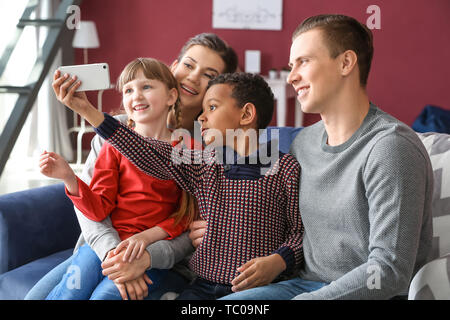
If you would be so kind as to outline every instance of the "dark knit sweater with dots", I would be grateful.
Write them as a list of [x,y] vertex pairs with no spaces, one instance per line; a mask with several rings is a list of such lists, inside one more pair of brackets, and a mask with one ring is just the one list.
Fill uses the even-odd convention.
[[[106,113],[105,120],[95,131],[116,148],[135,165],[145,173],[160,179],[173,179],[183,189],[190,193],[197,199],[201,218],[207,221],[207,228],[202,242],[195,251],[190,262],[190,267],[199,277],[219,284],[229,284],[239,273],[236,269],[251,259],[277,253],[283,258],[286,263],[288,273],[300,265],[303,259],[302,243],[303,235],[303,227],[299,210],[299,186],[300,168],[298,162],[292,155],[272,150],[270,142],[261,147],[252,155],[240,159],[235,152],[231,157],[228,151],[220,152],[216,149],[194,150],[187,148],[174,147],[169,143],[141,136],[128,128]],[[261,161],[262,150],[269,154],[272,161]]]

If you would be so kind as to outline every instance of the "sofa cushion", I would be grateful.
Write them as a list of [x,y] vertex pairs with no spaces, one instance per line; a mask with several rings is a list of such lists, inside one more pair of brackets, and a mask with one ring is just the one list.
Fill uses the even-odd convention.
[[56,266],[70,257],[73,253],[73,249],[68,249],[34,261],[0,275],[0,300],[22,300],[33,286],[47,273]]
[[431,105],[426,105],[423,110],[414,122],[412,126],[413,130],[417,132],[432,132],[445,133],[450,134],[450,111],[440,107]]
[[410,300],[432,300],[449,299],[450,295],[450,254],[449,254],[440,258],[427,263],[415,276],[411,283],[408,298]]
[[450,164],[450,135],[446,134],[430,133],[418,133],[430,156],[434,175],[434,188],[432,208],[433,212],[433,257],[436,258],[444,255],[450,252]]
[[267,129],[263,130],[260,136],[260,143],[263,143],[267,141],[274,140],[279,140],[279,150],[284,153],[288,153],[292,142],[295,138],[298,133],[304,128],[302,127],[267,127]]

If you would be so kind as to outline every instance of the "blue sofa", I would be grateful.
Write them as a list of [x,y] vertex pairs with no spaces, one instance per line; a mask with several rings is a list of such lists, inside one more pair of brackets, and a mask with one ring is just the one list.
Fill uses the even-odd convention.
[[[73,249],[81,232],[74,212],[72,203],[66,196],[64,192],[64,185],[60,184],[46,186],[0,196],[0,300],[23,299],[29,290],[33,287],[35,283],[54,267],[66,259],[73,253]],[[279,132],[280,150],[288,152],[290,144],[301,128],[282,127]],[[272,138],[268,130],[268,138]]]
[[72,202],[66,197],[63,184],[57,184],[0,196],[0,299],[23,299],[26,294],[36,282],[55,266],[69,257],[72,253],[78,237],[81,233],[73,207]]

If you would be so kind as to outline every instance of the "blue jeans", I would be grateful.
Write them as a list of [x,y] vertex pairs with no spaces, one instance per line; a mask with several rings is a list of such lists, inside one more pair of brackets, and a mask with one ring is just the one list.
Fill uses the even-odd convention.
[[297,278],[270,284],[265,286],[250,289],[228,295],[221,298],[220,300],[289,300],[300,294],[314,291],[319,289],[328,284],[328,283],[305,280]]
[[[53,289],[47,297],[48,300],[120,300],[122,299],[119,291],[113,281],[102,275],[101,261],[91,247],[85,244],[75,254],[69,267],[59,283]],[[150,292],[159,285],[162,279],[166,276],[167,270],[152,269],[145,271],[154,284],[148,286],[148,291]]]
[[50,271],[33,286],[24,298],[24,300],[44,300],[58,283],[60,282],[64,274],[71,264],[74,254],[66,260],[61,263]]
[[226,285],[212,282],[201,278],[197,278],[196,280],[183,291],[180,294],[177,298],[177,300],[215,300],[226,295],[232,293],[230,285]]
[[[74,271],[69,269],[76,254],[74,254],[65,261],[58,265],[37,282],[33,288],[28,293],[25,298],[25,300],[42,300],[46,298],[55,287],[59,284],[66,273],[66,271]],[[153,291],[149,291],[149,295],[144,299],[149,300],[158,300],[165,292],[174,292],[179,293],[188,285],[188,281],[176,272],[168,270],[166,275],[158,287],[153,289]]]

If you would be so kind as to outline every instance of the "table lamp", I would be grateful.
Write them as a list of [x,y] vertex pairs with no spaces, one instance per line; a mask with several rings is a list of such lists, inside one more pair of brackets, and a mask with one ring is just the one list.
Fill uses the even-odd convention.
[[80,21],[80,28],[76,30],[73,40],[72,45],[75,48],[79,48],[83,49],[84,64],[88,64],[88,54],[87,49],[94,48],[99,48],[99,41],[95,23],[92,21]]

